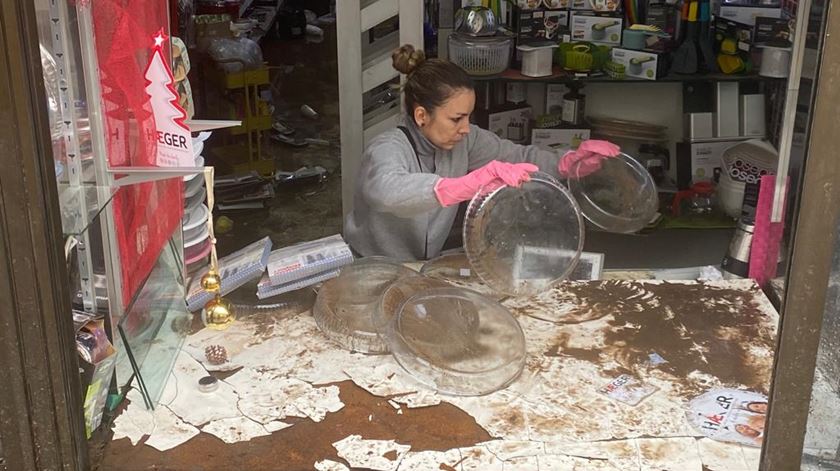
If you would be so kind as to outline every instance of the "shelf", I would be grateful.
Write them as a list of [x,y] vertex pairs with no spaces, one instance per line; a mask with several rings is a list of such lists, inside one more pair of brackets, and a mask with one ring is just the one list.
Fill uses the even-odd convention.
[[518,69],[509,69],[498,75],[482,77],[473,77],[476,81],[489,80],[522,81],[540,83],[562,83],[574,81],[601,83],[675,83],[705,81],[778,81],[786,79],[769,78],[757,75],[730,75],[718,73],[712,74],[694,74],[690,75],[670,74],[655,81],[631,78],[621,79],[613,79],[606,75],[587,77],[576,76],[573,72],[566,71],[559,67],[554,67],[552,75],[541,77],[530,77],[522,75]]

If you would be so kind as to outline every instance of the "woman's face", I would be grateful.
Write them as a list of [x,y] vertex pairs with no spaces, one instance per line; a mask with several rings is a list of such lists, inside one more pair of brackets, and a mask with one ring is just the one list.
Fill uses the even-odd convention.
[[473,90],[465,89],[459,89],[443,104],[430,112],[420,105],[414,111],[414,118],[422,133],[432,144],[441,149],[450,150],[468,135],[470,128],[469,119],[475,105],[475,94]]

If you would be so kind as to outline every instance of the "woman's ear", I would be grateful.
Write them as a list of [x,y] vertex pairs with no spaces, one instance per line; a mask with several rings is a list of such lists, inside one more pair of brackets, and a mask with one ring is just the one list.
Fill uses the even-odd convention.
[[414,118],[415,122],[418,126],[422,128],[428,124],[431,118],[430,114],[425,108],[421,106],[417,106],[414,110]]

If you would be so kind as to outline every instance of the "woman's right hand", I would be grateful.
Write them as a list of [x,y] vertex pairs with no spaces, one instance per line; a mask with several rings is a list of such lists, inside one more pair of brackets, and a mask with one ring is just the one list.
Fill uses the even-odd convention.
[[530,174],[538,170],[538,166],[528,163],[511,163],[494,160],[482,167],[462,177],[452,178],[441,178],[434,187],[435,195],[443,207],[450,206],[471,199],[482,187],[496,182],[510,186],[517,187],[530,179]]

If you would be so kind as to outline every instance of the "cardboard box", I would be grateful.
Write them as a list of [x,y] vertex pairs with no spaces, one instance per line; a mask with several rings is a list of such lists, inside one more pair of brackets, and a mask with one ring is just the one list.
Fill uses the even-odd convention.
[[546,92],[545,113],[548,114],[557,115],[562,114],[563,100],[563,96],[570,90],[563,84],[550,83],[546,85]]
[[552,150],[563,151],[575,149],[585,140],[589,139],[591,133],[590,129],[579,128],[581,129],[533,129],[531,136],[531,144],[546,150]]
[[723,39],[732,39],[736,41],[738,50],[745,52],[749,52],[753,44],[753,28],[749,26],[722,18],[716,18],[714,24],[715,51],[720,52],[720,44]]
[[589,41],[595,43],[614,45],[620,45],[623,26],[623,19],[619,17],[597,15],[590,13],[573,12],[571,18],[570,26],[572,41]]
[[769,43],[776,44],[786,43],[790,46],[792,34],[791,26],[788,20],[779,18],[757,17],[754,30],[753,41],[753,45],[765,45]]
[[488,116],[488,125],[487,129],[501,138],[510,140],[513,142],[521,144],[527,144],[530,137],[530,124],[533,114],[531,106],[525,106],[514,110],[495,112],[491,112]]
[[656,80],[666,75],[668,70],[664,55],[649,51],[641,51],[619,48],[614,48],[611,52],[612,61],[624,65],[626,77],[648,80]]
[[533,11],[519,10],[515,15],[514,30],[517,34],[518,44],[530,44],[547,40],[558,41],[563,34],[568,32],[569,18],[569,10],[556,10],[538,9]]
[[106,337],[104,327],[104,320],[95,320],[87,323],[77,331],[77,339],[80,331],[84,331],[98,334],[104,340],[97,343],[97,349],[90,359],[93,363],[88,361],[80,355],[79,364],[81,372],[81,384],[85,387],[83,406],[87,439],[100,426],[105,408],[113,374],[116,366],[116,351]]
[[684,143],[677,143],[677,184],[679,189],[687,189],[691,184],[703,181],[713,181],[715,174],[722,166],[721,157],[726,150],[735,145],[741,143],[744,139],[739,140],[719,141]]
[[572,10],[589,11],[593,10],[591,4],[589,0],[570,0],[570,7]]
[[772,8],[753,6],[721,5],[716,3],[715,12],[715,17],[732,21],[746,25],[751,27],[755,25],[757,17],[776,18],[781,18],[781,8]]

